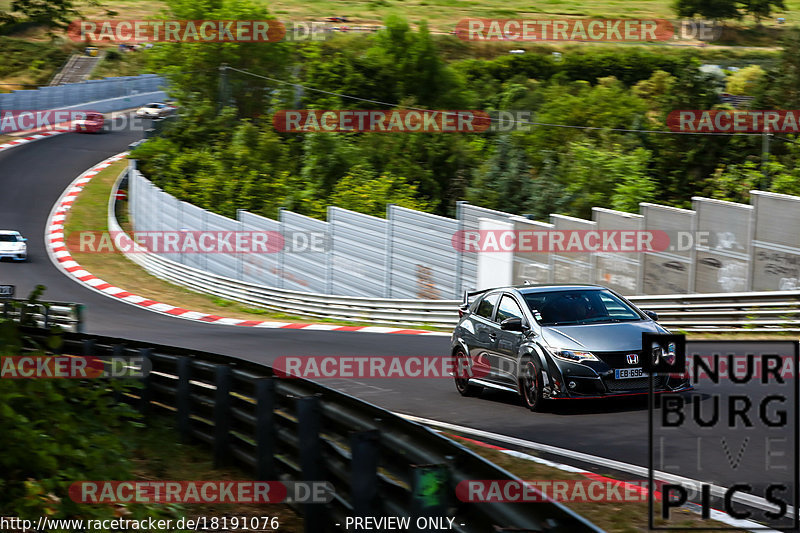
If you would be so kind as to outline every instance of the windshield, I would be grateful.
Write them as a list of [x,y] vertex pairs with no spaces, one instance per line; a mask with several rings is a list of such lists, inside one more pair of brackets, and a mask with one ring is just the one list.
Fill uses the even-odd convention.
[[0,234],[0,242],[16,242],[20,239],[16,236],[18,235],[10,234]]
[[644,320],[641,315],[618,297],[608,290],[570,290],[566,291],[540,292],[524,294],[524,298],[539,324],[543,326],[570,325],[598,323],[609,323]]

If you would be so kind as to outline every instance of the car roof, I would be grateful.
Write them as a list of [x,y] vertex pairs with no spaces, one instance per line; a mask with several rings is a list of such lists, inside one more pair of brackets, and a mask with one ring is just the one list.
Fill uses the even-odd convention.
[[14,230],[0,230],[0,234],[5,235],[20,235],[20,233],[18,231]]
[[508,287],[515,289],[520,293],[524,295],[529,294],[533,294],[543,292],[570,291],[575,290],[606,290],[606,287],[590,284],[568,284],[555,284],[527,285]]

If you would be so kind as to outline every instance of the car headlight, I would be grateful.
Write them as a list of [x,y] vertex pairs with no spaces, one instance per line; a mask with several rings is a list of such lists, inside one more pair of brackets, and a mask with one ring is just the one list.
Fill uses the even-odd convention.
[[599,360],[590,352],[557,348],[552,348],[548,351],[555,357],[562,360],[572,362],[595,361]]

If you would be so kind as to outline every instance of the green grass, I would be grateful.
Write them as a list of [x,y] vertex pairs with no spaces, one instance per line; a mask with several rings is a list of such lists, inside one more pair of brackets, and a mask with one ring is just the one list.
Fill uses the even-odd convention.
[[26,88],[22,84],[46,85],[52,76],[66,60],[75,48],[72,43],[55,44],[48,41],[36,41],[25,38],[12,37],[0,35],[0,83],[7,84],[20,84],[22,85],[0,85],[0,92],[8,92],[12,90]]

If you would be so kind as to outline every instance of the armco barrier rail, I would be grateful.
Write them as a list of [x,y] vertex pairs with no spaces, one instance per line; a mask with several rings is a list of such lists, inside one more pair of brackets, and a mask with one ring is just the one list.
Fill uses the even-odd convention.
[[[188,266],[138,248],[137,253],[128,253],[127,257],[155,276],[196,291],[262,308],[301,316],[377,322],[382,324],[427,325],[450,328],[458,321],[457,308],[460,302],[455,300],[407,299],[387,299],[319,294],[267,287],[254,283],[233,279]],[[656,311],[659,315],[659,322],[666,327],[686,331],[715,331],[722,332],[746,330],[755,332],[800,331],[800,291],[767,291],[759,292],[677,295],[630,296],[627,298],[641,308]],[[115,215],[116,187],[109,198],[108,223],[110,231],[121,231]],[[128,172],[127,168],[121,175],[116,185]]]
[[[465,479],[518,479],[453,441],[383,409],[308,380],[276,377],[268,366],[211,353],[100,336],[65,334],[61,353],[68,355],[135,357],[143,357],[143,368],[152,367],[141,388],[132,390],[122,397],[146,413],[160,412],[174,416],[181,436],[211,445],[216,465],[235,463],[252,472],[255,479],[281,481],[323,481],[333,484],[335,496],[329,504],[303,504],[297,509],[304,516],[305,532],[344,531],[345,516],[455,516],[453,532],[541,531],[570,533],[600,530],[565,507],[555,502],[529,503],[463,503],[454,498],[456,485]],[[35,338],[46,332],[28,331]]]
[[26,300],[17,299],[0,300],[3,318],[9,318],[22,324],[44,328],[59,327],[65,331],[77,333],[83,331],[82,315],[83,305],[74,303],[48,302],[31,303]]

